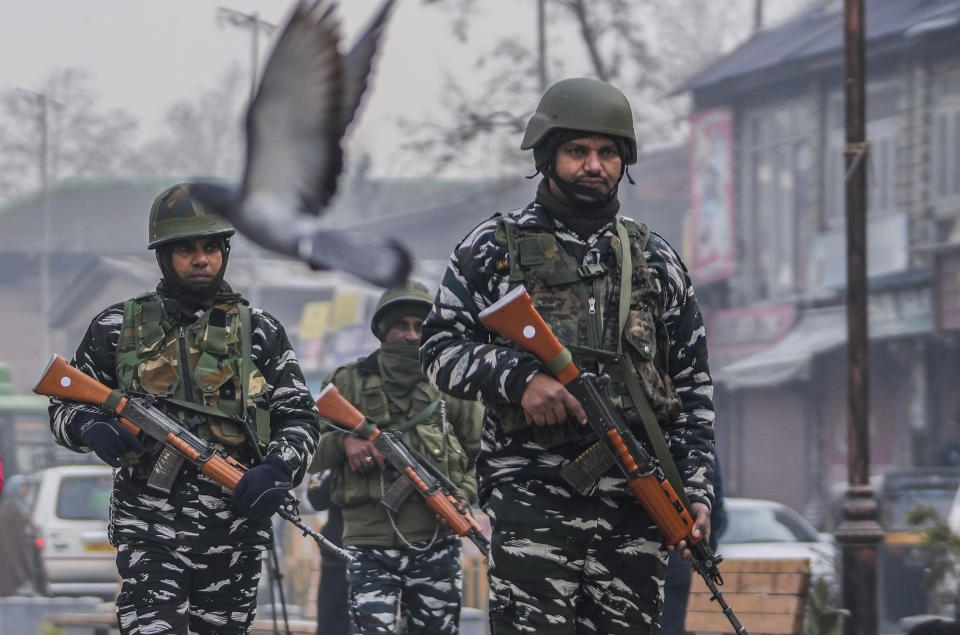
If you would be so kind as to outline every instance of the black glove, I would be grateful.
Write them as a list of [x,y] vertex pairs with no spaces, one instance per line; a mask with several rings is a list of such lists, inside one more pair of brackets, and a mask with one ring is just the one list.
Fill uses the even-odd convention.
[[266,457],[262,463],[247,470],[238,483],[233,493],[232,500],[236,507],[250,517],[267,517],[273,515],[279,508],[292,484],[292,472],[279,455],[273,454]]
[[140,455],[144,452],[144,447],[134,434],[129,431],[116,419],[90,414],[89,416],[78,419],[74,424],[82,443],[93,450],[101,460],[113,467],[120,467],[122,457],[129,453]]

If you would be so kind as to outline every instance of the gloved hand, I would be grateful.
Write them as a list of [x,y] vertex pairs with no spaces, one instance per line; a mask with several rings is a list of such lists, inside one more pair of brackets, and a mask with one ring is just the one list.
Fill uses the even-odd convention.
[[116,419],[92,414],[75,422],[77,433],[84,445],[92,449],[101,460],[114,467],[120,467],[122,458],[125,454],[132,453],[139,455],[144,452],[144,447],[134,434],[129,431]]
[[290,469],[278,454],[273,454],[266,457],[262,463],[247,470],[238,483],[233,493],[232,500],[236,507],[250,517],[264,517],[273,515],[279,508],[287,492],[292,486],[292,474]]

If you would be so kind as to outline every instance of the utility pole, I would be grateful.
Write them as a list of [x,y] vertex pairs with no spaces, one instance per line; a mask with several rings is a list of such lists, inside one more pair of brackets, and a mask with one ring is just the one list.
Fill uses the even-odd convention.
[[754,7],[754,23],[753,28],[754,32],[759,31],[763,26],[763,4],[764,0],[755,0]]
[[[259,60],[259,35],[261,31],[268,36],[276,29],[275,25],[262,20],[257,12],[245,13],[224,7],[219,7],[217,17],[218,22],[224,22],[232,26],[248,30],[251,34],[250,85],[250,103],[256,95]],[[253,306],[260,306],[260,289],[259,276],[260,262],[259,247],[251,243],[250,262],[250,275],[249,300]]]
[[546,91],[548,79],[547,72],[546,47],[546,15],[545,0],[538,0],[537,5],[537,26],[538,48],[538,67],[540,91],[541,94]]
[[45,94],[23,89],[18,89],[31,98],[36,105],[39,142],[38,161],[41,185],[41,204],[42,214],[39,274],[40,318],[39,322],[41,359],[48,360],[52,355],[50,326],[52,309],[51,274],[50,267],[52,247],[51,242],[50,166],[49,125],[49,111],[51,107],[62,107],[59,103],[48,98]]
[[842,605],[850,612],[844,624],[844,635],[876,635],[878,631],[877,586],[877,550],[883,534],[877,522],[877,507],[869,481],[870,451],[869,416],[869,377],[867,299],[867,235],[866,224],[867,200],[866,159],[869,145],[866,139],[865,103],[864,0],[844,0],[845,84],[845,119],[846,125],[845,168],[847,269],[848,443],[848,486],[843,507],[844,518],[835,534],[842,547]]

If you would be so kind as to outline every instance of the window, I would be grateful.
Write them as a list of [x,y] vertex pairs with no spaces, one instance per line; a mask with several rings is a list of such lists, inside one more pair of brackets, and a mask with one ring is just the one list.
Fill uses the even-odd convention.
[[960,68],[955,68],[937,75],[934,80],[934,106],[932,120],[932,197],[938,204],[960,202]]
[[[897,85],[890,83],[878,83],[867,87],[867,123],[866,136],[870,143],[867,167],[868,214],[873,215],[891,214],[897,211],[897,192],[898,166],[897,135],[898,131],[896,111],[900,90]],[[845,222],[845,184],[844,177],[846,170],[844,154],[845,130],[844,95],[840,93],[835,93],[830,97],[827,117],[828,133],[825,162],[826,170],[826,191],[825,202],[827,227],[832,228],[842,227]]]
[[743,228],[749,234],[745,238],[752,255],[753,295],[758,299],[792,294],[798,287],[799,229],[813,207],[812,160],[811,138],[813,129],[811,110],[806,102],[798,102],[751,112],[745,116],[744,158],[746,167],[744,192],[746,216]]
[[75,520],[107,520],[113,483],[113,478],[109,475],[103,476],[86,476],[66,477],[61,481],[57,499],[57,516],[62,519]]

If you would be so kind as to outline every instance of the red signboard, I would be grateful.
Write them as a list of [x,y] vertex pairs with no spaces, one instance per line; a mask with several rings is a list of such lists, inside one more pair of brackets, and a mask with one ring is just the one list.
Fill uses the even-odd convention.
[[715,108],[698,112],[691,117],[690,134],[690,166],[692,233],[690,243],[692,247],[692,275],[697,282],[707,282],[728,278],[735,272],[736,260],[734,229],[734,195],[733,137],[732,114],[728,108]]

